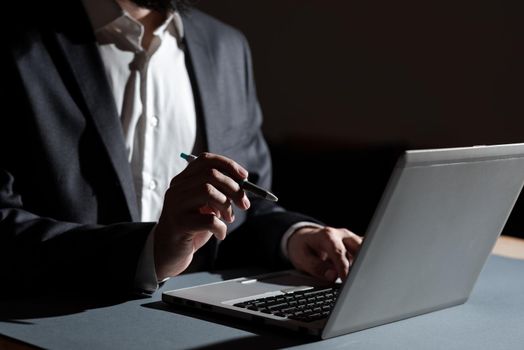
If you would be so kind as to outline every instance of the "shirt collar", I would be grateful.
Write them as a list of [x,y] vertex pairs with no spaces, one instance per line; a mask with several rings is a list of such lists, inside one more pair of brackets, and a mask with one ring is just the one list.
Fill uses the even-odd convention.
[[[82,0],[94,31],[96,33],[102,30],[116,21],[123,17],[127,17],[132,18],[113,0]],[[180,42],[184,36],[184,28],[182,19],[178,12],[174,12],[168,16],[167,21],[154,32],[164,31],[172,20],[176,32],[175,35]]]

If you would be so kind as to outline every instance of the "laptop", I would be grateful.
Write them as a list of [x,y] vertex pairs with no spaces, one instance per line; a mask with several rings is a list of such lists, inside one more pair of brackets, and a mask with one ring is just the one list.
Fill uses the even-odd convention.
[[274,325],[324,338],[328,338],[353,332],[461,304],[466,301],[518,197],[524,182],[524,144],[501,145],[407,151],[399,158],[365,235],[364,241],[348,277],[344,283],[327,284],[297,271],[284,271],[258,276],[248,276],[220,282],[164,292],[161,299],[166,303],[187,306],[230,315],[255,322]]

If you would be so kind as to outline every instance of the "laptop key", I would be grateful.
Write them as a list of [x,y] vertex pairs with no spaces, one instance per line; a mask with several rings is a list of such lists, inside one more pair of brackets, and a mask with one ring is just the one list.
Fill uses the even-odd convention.
[[269,309],[274,310],[280,310],[280,309],[285,307],[289,305],[286,303],[281,303],[279,304],[268,306]]
[[319,295],[324,294],[327,292],[333,291],[333,289],[331,288],[326,288],[328,289],[315,290],[304,293],[304,295],[309,297],[311,296],[315,296]]

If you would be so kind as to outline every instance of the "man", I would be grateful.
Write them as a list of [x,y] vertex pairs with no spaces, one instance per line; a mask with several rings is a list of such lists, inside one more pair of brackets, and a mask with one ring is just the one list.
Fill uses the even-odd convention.
[[[6,12],[16,17],[16,23],[4,22],[8,39],[2,57],[5,76],[1,83],[2,117],[0,136],[0,271],[4,292],[21,292],[34,288],[122,292],[136,290],[150,293],[157,288],[157,283],[186,271],[232,266],[236,263],[265,263],[277,268],[289,261],[297,268],[329,281],[345,277],[362,239],[345,229],[330,228],[259,198],[247,197],[237,182],[247,178],[269,189],[271,180],[270,156],[260,130],[261,118],[251,69],[250,54],[243,36],[235,30],[196,10],[186,9],[183,1],[149,0],[80,0],[74,1],[27,1],[22,4],[10,4]],[[180,152],[202,154],[187,166],[179,156]]]

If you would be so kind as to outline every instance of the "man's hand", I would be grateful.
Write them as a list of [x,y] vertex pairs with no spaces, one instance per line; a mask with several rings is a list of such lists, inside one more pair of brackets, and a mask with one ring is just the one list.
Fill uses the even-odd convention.
[[299,229],[291,235],[288,241],[287,249],[289,258],[295,267],[316,277],[330,281],[334,281],[339,277],[343,279],[347,277],[355,256],[359,250],[362,242],[362,238],[346,229],[342,228],[322,227],[324,228],[308,227],[304,227]]
[[242,210],[247,210],[251,204],[237,181],[247,178],[248,172],[238,164],[229,158],[209,153],[203,153],[195,160],[188,164],[187,168],[173,179],[165,195],[164,204],[160,218],[154,234],[154,252],[156,273],[159,280],[178,275],[186,269],[192,260],[193,254],[207,242],[213,235],[218,239],[223,240],[226,236],[227,225],[221,220],[228,222],[234,222],[233,203]]

